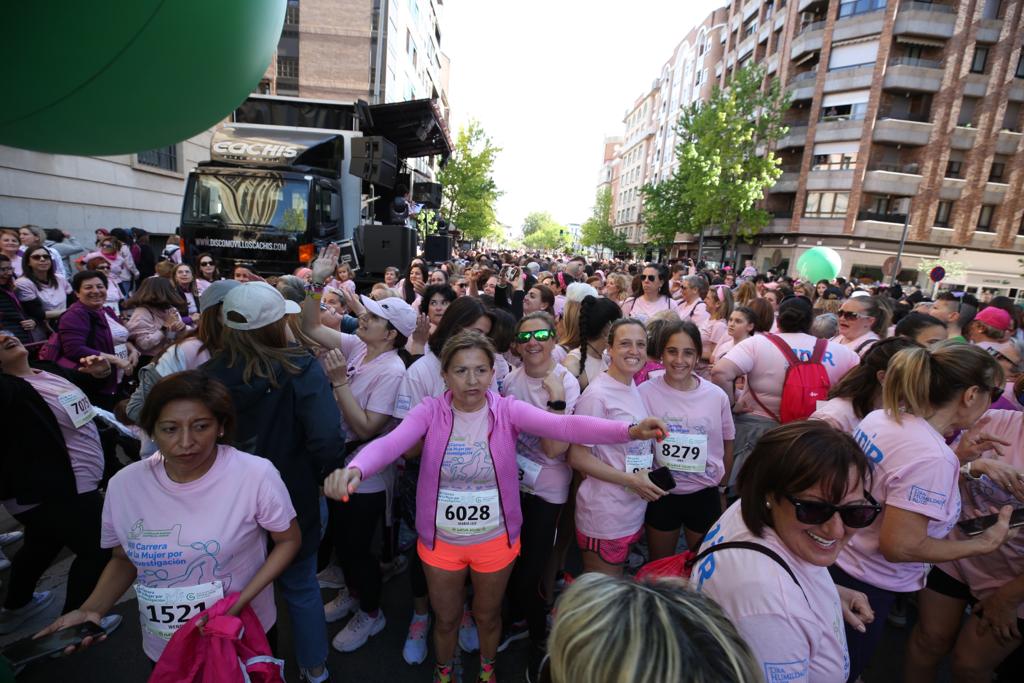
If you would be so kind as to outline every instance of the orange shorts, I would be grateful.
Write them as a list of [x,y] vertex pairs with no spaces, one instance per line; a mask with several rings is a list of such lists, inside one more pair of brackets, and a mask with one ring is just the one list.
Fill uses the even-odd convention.
[[454,545],[436,538],[433,550],[428,549],[421,540],[417,541],[418,555],[425,564],[447,571],[460,571],[468,567],[474,572],[483,573],[491,573],[501,571],[510,565],[520,553],[520,543],[518,539],[510,548],[507,535],[503,535],[489,541],[470,545]]

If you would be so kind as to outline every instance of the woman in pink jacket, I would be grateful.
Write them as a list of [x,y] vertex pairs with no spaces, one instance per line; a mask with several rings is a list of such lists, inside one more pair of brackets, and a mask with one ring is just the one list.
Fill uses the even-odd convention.
[[438,661],[433,680],[445,683],[452,680],[455,645],[464,602],[467,570],[474,585],[473,611],[480,634],[481,667],[478,681],[492,680],[501,625],[500,606],[518,550],[522,515],[520,504],[516,443],[520,431],[546,438],[570,441],[584,438],[593,443],[617,443],[661,437],[668,430],[660,419],[648,418],[636,424],[579,416],[554,415],[521,401],[489,392],[496,352],[488,338],[469,329],[447,340],[441,355],[442,374],[450,390],[441,398],[425,398],[395,430],[367,445],[346,468],[334,471],[324,483],[325,496],[346,501],[363,480],[379,472],[422,438],[424,442],[417,495],[418,552],[425,566],[430,600],[436,612],[434,639]]
[[182,319],[187,313],[185,301],[171,282],[165,278],[155,277],[146,279],[132,297],[126,301],[124,307],[132,310],[131,316],[126,324],[130,334],[129,338],[143,356],[155,356],[176,339],[184,336],[190,330]]

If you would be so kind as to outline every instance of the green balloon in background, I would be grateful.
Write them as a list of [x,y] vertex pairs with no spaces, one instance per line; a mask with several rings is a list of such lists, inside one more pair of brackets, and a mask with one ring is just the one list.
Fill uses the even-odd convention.
[[0,144],[46,152],[85,155],[110,155],[142,151],[176,143],[209,128],[224,118],[254,90],[275,52],[284,21],[286,0],[52,0],[6,3],[0,36],[0,49],[8,94],[0,111]]
[[839,274],[842,266],[841,256],[833,249],[826,247],[813,247],[801,255],[797,262],[796,269],[802,280],[814,283],[820,280],[831,280]]

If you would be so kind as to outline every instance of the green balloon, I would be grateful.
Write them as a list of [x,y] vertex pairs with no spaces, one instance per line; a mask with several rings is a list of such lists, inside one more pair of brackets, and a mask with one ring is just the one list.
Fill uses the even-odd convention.
[[136,152],[174,144],[211,127],[226,116],[256,87],[276,49],[284,21],[286,0],[101,0],[94,2],[51,0],[44,2],[7,3],[0,33],[0,50],[5,68],[7,97],[0,113],[0,144],[46,152],[85,155],[109,155]]
[[816,282],[823,279],[830,280],[839,275],[842,265],[841,256],[833,249],[826,247],[813,247],[799,257],[796,268],[803,281]]

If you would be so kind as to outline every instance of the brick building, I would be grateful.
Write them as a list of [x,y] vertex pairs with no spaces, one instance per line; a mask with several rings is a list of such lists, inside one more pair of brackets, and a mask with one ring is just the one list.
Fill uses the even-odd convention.
[[[975,291],[984,288],[1024,299],[1024,281],[1018,261],[1024,242],[1024,153],[1021,149],[1021,109],[1024,98],[1022,0],[936,0],[929,2],[898,0],[734,0],[701,23],[703,27],[721,25],[712,41],[719,46],[710,80],[724,86],[734,70],[753,60],[766,66],[770,78],[778,78],[793,98],[784,120],[791,129],[776,148],[784,173],[766,195],[765,205],[776,216],[770,226],[740,252],[761,267],[794,263],[804,249],[819,245],[833,247],[843,256],[844,274],[880,278],[890,273],[905,221],[909,227],[900,280],[920,280],[919,270],[940,260],[956,273],[943,284]],[[708,258],[720,257],[720,242],[712,230],[704,248]],[[648,178],[666,177],[663,149],[661,167],[651,158]],[[693,238],[680,236],[674,253],[694,252]],[[673,103],[660,94],[654,106],[672,111]]]

